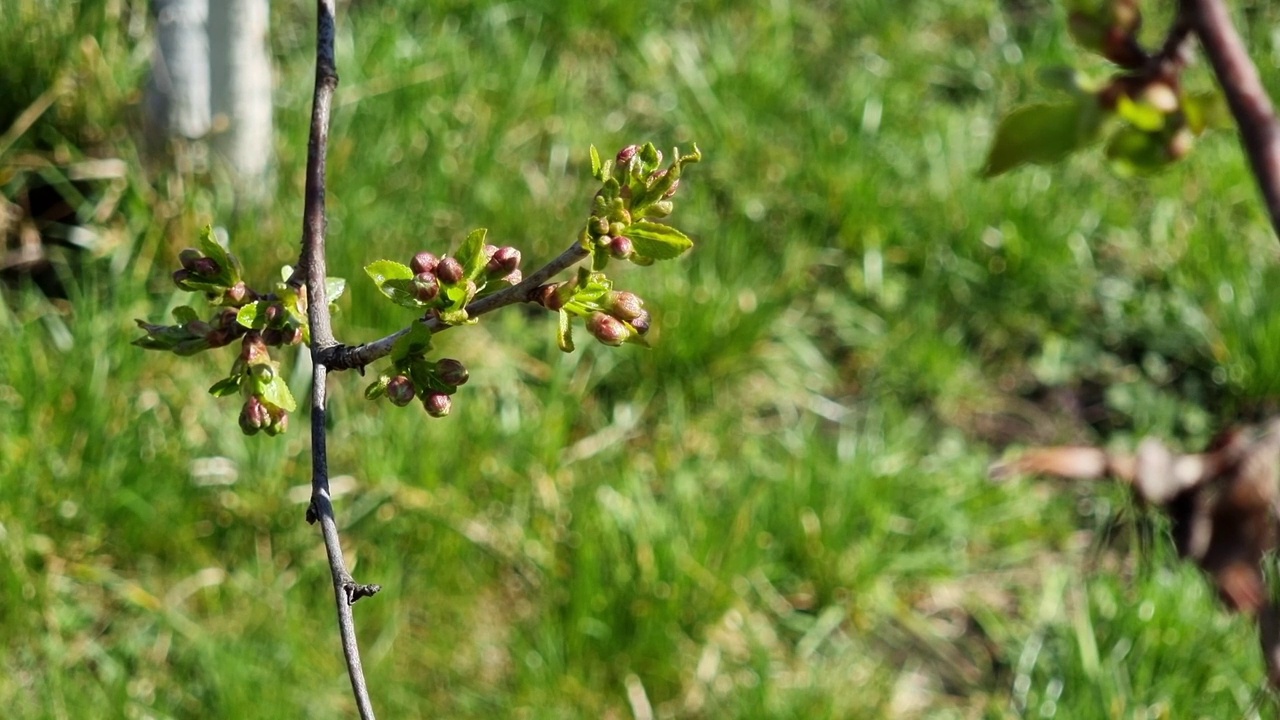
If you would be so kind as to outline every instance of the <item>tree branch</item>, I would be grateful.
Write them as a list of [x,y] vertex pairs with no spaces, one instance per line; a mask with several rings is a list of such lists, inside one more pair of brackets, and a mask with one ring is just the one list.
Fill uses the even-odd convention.
[[1182,0],[1181,11],[1198,37],[1222,88],[1231,112],[1240,130],[1241,141],[1262,195],[1274,230],[1280,235],[1280,134],[1272,104],[1263,86],[1257,70],[1231,20],[1229,12],[1223,0]]
[[[547,265],[525,278],[521,283],[491,295],[477,299],[466,307],[467,316],[473,318],[512,304],[535,301],[538,296],[538,291],[546,282],[559,273],[586,258],[589,252],[579,243],[575,242]],[[408,332],[408,327],[378,340],[358,346],[335,345],[322,353],[322,359],[331,370],[362,368],[389,354],[396,340]],[[440,332],[450,327],[435,317],[422,320],[432,332]]]
[[[313,374],[310,416],[312,448],[312,495],[306,518],[310,524],[319,520],[333,582],[342,645],[360,717],[366,720],[375,718],[362,670],[351,607],[357,598],[377,593],[378,585],[357,585],[345,566],[329,490],[326,438],[326,389],[327,371],[323,357],[326,350],[335,345],[325,288],[326,266],[325,246],[327,223],[325,211],[325,185],[326,157],[331,104],[338,81],[334,47],[335,25],[335,0],[317,0],[318,14],[315,87],[308,150],[300,273],[306,280]],[[296,275],[291,282],[301,279]]]

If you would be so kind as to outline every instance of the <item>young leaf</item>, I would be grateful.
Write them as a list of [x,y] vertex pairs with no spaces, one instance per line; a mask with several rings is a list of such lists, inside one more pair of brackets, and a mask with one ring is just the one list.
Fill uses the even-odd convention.
[[236,374],[219,381],[209,389],[209,393],[217,397],[223,397],[239,393],[244,376],[241,374]]
[[296,403],[293,396],[286,383],[279,373],[275,373],[269,382],[262,384],[260,390],[263,400],[288,412],[296,411]]
[[344,293],[346,288],[346,282],[344,278],[332,277],[327,277],[325,283],[327,301],[331,304],[335,303]]
[[675,228],[648,221],[642,220],[631,224],[627,231],[627,236],[631,239],[637,254],[659,260],[675,258],[693,246],[692,240]]
[[267,324],[266,309],[270,303],[263,301],[255,301],[240,308],[236,316],[237,323],[247,328],[254,329],[260,329],[265,328]]
[[401,306],[417,309],[425,306],[413,294],[412,284],[413,272],[408,266],[391,260],[379,260],[366,266],[365,271],[383,294]]
[[560,350],[567,353],[573,352],[574,348],[572,337],[571,315],[563,308],[559,310],[559,318],[557,339],[557,343]]
[[592,144],[589,149],[592,176],[597,179],[603,179],[601,160],[597,148]]
[[465,279],[475,281],[483,274],[488,260],[485,256],[484,251],[485,240],[487,233],[487,228],[478,228],[469,233],[454,257],[463,265]]
[[172,314],[178,324],[182,325],[199,320],[198,314],[192,307],[183,305],[173,309]]
[[365,389],[365,397],[369,400],[377,400],[386,394],[386,390],[391,378],[386,375],[382,375]]
[[390,354],[390,358],[394,365],[398,365],[411,356],[423,355],[431,349],[431,331],[424,323],[415,321],[410,326],[409,330],[395,341]]
[[981,174],[987,178],[994,177],[1024,164],[1048,164],[1056,162],[1093,141],[1101,125],[1101,114],[1095,100],[1088,95],[1065,103],[1027,105],[1014,110],[1002,119]]
[[1121,94],[1117,99],[1116,110],[1118,115],[1139,130],[1150,132],[1160,131],[1165,126],[1165,114],[1155,107],[1149,104],[1132,100],[1127,95]]

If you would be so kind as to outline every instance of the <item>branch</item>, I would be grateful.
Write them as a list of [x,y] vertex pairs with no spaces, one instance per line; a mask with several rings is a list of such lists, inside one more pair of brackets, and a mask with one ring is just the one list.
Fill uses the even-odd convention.
[[1271,102],[1262,84],[1257,70],[1233,25],[1227,8],[1222,0],[1182,0],[1181,11],[1198,37],[1222,88],[1231,112],[1240,130],[1242,143],[1269,214],[1273,228],[1280,235],[1280,134]]
[[[588,251],[575,242],[547,265],[525,278],[521,283],[491,295],[476,300],[466,307],[467,316],[473,318],[516,303],[533,301],[537,299],[539,288],[555,275],[579,262],[588,256]],[[389,354],[396,340],[408,332],[408,327],[381,339],[358,346],[336,345],[322,352],[322,359],[331,370],[362,368]],[[439,332],[451,327],[433,317],[422,320],[432,332]]]
[[[315,88],[308,151],[300,271],[306,281],[313,373],[311,398],[312,496],[306,517],[309,523],[320,522],[334,588],[342,645],[360,717],[369,720],[374,716],[360,660],[351,605],[358,599],[378,592],[378,585],[358,585],[345,567],[329,489],[326,440],[326,391],[327,369],[323,360],[324,351],[335,345],[325,288],[326,267],[325,246],[327,223],[325,212],[325,185],[326,157],[331,103],[338,81],[334,51],[335,17],[335,0],[317,0],[318,15]],[[295,275],[291,282],[301,279]]]

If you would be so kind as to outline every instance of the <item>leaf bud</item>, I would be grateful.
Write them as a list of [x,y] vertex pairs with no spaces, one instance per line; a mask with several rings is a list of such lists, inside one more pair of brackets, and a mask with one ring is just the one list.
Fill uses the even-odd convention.
[[412,381],[408,376],[402,375],[398,375],[390,379],[385,390],[387,396],[394,405],[403,407],[409,404],[415,398],[415,389]]
[[469,373],[463,364],[458,360],[451,358],[443,358],[436,363],[436,373],[438,378],[445,384],[456,387],[465,384],[469,378]]
[[423,405],[428,414],[435,418],[445,417],[450,413],[452,401],[448,395],[436,392],[429,392],[422,399]]
[[608,314],[596,312],[590,315],[585,322],[587,331],[601,343],[611,346],[619,346],[628,339],[630,332],[623,322]]
[[662,200],[655,203],[649,207],[645,214],[652,217],[659,218],[664,218],[670,215],[674,208],[672,201],[668,200]]
[[441,259],[436,269],[436,275],[440,282],[451,285],[460,282],[464,276],[464,269],[460,262],[455,258],[451,257],[446,257]]
[[538,302],[550,311],[557,311],[564,307],[565,302],[570,291],[567,290],[568,281],[546,285],[540,288]]
[[424,251],[415,254],[410,263],[411,268],[415,274],[428,273],[434,272],[439,262],[439,258],[432,253]]
[[439,291],[439,285],[436,275],[428,271],[424,271],[416,274],[413,280],[413,287],[414,297],[421,302],[428,303],[435,299],[438,295]]

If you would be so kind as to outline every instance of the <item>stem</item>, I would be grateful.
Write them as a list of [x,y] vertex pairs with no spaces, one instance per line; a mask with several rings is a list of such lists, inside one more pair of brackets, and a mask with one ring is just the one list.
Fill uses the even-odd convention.
[[1240,130],[1241,142],[1262,195],[1274,230],[1280,235],[1280,134],[1272,104],[1262,84],[1257,70],[1231,20],[1228,9],[1222,0],[1182,0],[1181,11],[1198,37],[1224,93],[1231,112]]
[[[535,301],[539,288],[551,278],[587,257],[589,252],[576,242],[545,266],[527,277],[519,284],[472,302],[466,308],[468,317],[476,317],[515,303]],[[361,368],[389,354],[396,340],[408,332],[408,327],[378,340],[358,346],[335,345],[321,354],[330,369],[337,370]],[[433,332],[439,332],[451,327],[433,317],[421,321]]]
[[360,660],[351,606],[356,599],[378,592],[378,585],[358,585],[346,569],[330,496],[327,462],[326,431],[326,393],[327,369],[324,363],[325,350],[335,345],[325,288],[326,267],[325,244],[326,240],[325,187],[326,157],[331,104],[338,81],[334,48],[335,24],[335,0],[317,0],[318,14],[315,86],[308,151],[300,270],[306,281],[313,375],[311,396],[312,498],[307,513],[308,523],[319,521],[332,577],[342,646],[360,718],[371,720],[374,716]]

